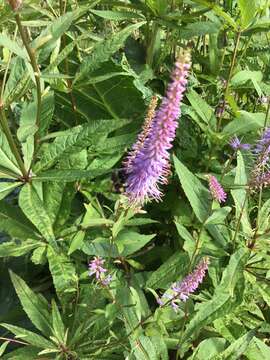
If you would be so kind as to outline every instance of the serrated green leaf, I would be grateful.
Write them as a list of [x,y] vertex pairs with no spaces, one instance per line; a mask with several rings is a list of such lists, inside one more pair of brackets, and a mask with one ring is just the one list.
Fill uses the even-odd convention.
[[53,330],[56,337],[60,342],[64,344],[65,342],[65,327],[63,322],[57,305],[55,301],[53,299],[52,301],[52,318]]
[[6,137],[2,131],[1,129],[0,132],[0,164],[1,166],[10,170],[15,174],[19,175],[20,177],[21,173],[18,167],[17,161],[10,148],[7,140]]
[[189,258],[187,254],[178,252],[174,254],[157,269],[153,272],[149,278],[146,283],[146,287],[154,289],[166,289],[175,281],[184,275],[189,262]]
[[68,257],[63,253],[59,252],[55,252],[53,248],[49,246],[48,249],[47,254],[49,265],[50,270],[53,280],[53,281],[58,297],[62,304],[66,304],[74,297],[77,290],[77,277],[75,267],[71,261],[69,257]]
[[0,244],[0,257],[5,257],[12,256],[17,257],[26,254],[41,245],[40,244],[37,240],[28,239],[30,240],[26,240],[19,243],[14,241],[6,242]]
[[23,308],[29,318],[36,327],[36,328],[42,332],[48,337],[51,333],[51,317],[49,313],[49,305],[45,298],[41,295],[35,294],[28,286],[23,279],[22,279],[17,275],[10,270],[10,276],[14,287]]
[[244,355],[246,356],[248,360],[256,360],[260,359],[261,360],[268,360],[270,356],[270,347],[266,345],[263,341],[256,337],[254,337],[250,343],[247,350],[246,350]]
[[225,126],[222,132],[227,138],[236,135],[242,135],[252,131],[255,131],[260,129],[263,128],[265,119],[265,114],[263,113],[252,113],[242,110],[237,113],[238,116],[235,119]]
[[15,54],[25,60],[29,59],[28,58],[28,55],[24,48],[18,45],[16,41],[14,41],[5,34],[3,33],[1,34],[0,35],[0,46],[1,46],[10,50],[9,51]]
[[43,204],[34,186],[30,184],[26,184],[22,189],[19,196],[19,203],[20,207],[24,213],[28,218],[35,226],[45,238],[49,243],[55,247],[57,247],[53,230],[51,220],[45,209]]
[[32,345],[42,349],[45,348],[53,348],[54,344],[42,336],[30,331],[17,326],[12,325],[4,323],[1,323],[0,326],[1,326],[8,330],[18,337],[23,341],[27,342]]
[[192,173],[178,160],[176,156],[174,156],[174,160],[175,168],[183,189],[185,193],[196,216],[200,222],[204,222],[208,218],[211,205],[209,194],[209,191],[203,186],[198,178]]
[[102,136],[107,134],[129,123],[129,120],[121,119],[116,120],[103,120],[93,121],[89,124],[84,125],[75,127],[65,132],[62,132],[60,136],[55,139],[54,142],[45,146],[43,151],[40,152],[41,159],[34,168],[34,172],[39,172],[48,168],[52,166],[63,156],[69,153],[73,152],[77,152],[82,149],[91,146],[96,147],[97,143],[102,140]]
[[256,0],[237,0],[238,5],[240,9],[241,15],[241,25],[242,29],[246,29],[247,27],[254,18],[257,10],[257,5]]
[[252,330],[242,336],[234,342],[222,352],[219,354],[212,357],[211,356],[211,360],[238,360],[243,354],[245,352],[251,341],[255,335],[255,332],[256,331]]
[[91,10],[92,13],[102,18],[112,20],[119,20],[117,21],[132,19],[139,19],[143,20],[144,19],[144,15],[129,11],[120,11],[100,10]]
[[57,181],[62,183],[65,182],[72,182],[81,180],[86,179],[92,179],[99,176],[104,174],[109,171],[109,169],[105,170],[98,170],[100,169],[92,170],[72,170],[68,169],[66,170],[48,170],[40,173],[35,177],[33,177],[33,180],[38,181],[53,181],[57,182]]
[[22,184],[23,183],[17,182],[12,182],[14,183],[7,182],[3,182],[1,183],[0,184],[0,200],[4,199],[7,195],[8,195],[16,188]]
[[118,34],[113,34],[111,38],[107,39],[95,44],[90,55],[84,60],[79,69],[76,75],[74,80],[74,84],[81,80],[85,77],[90,75],[93,71],[99,68],[101,64],[109,60],[109,59],[115,52],[119,50],[124,43],[128,36],[132,34],[132,32],[136,30],[145,23],[143,22],[130,25],[117,33]]

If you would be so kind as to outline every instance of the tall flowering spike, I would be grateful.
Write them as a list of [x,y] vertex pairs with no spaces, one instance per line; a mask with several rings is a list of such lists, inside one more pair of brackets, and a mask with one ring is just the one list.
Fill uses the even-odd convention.
[[170,167],[169,160],[169,150],[172,146],[178,124],[177,120],[180,115],[180,105],[187,83],[188,72],[191,65],[190,60],[190,54],[186,52],[179,57],[176,63],[175,68],[172,74],[172,80],[170,84],[159,108],[156,112],[154,118],[147,122],[142,132],[132,150],[125,165],[125,170],[127,175],[126,188],[126,194],[131,204],[136,205],[142,205],[145,201],[153,199],[157,201],[161,199],[162,193],[160,190],[159,185],[167,183],[167,179]]
[[108,286],[112,280],[112,276],[110,275],[106,275],[106,274],[108,270],[103,267],[105,260],[99,257],[94,257],[94,258],[89,264],[89,276],[95,275],[96,279],[100,284],[104,286]]
[[208,179],[209,183],[209,189],[214,200],[218,201],[220,203],[225,201],[227,197],[227,195],[226,193],[218,181],[215,176],[210,175]]
[[184,301],[184,302],[188,299],[190,295],[196,291],[200,283],[202,283],[208,269],[209,262],[209,258],[205,257],[197,266],[193,272],[186,276],[183,280],[172,285],[170,289],[171,290],[169,294],[164,294],[161,299],[156,300],[161,307],[168,301],[165,300],[169,298],[172,308],[177,311],[178,309],[178,301]]
[[148,109],[147,113],[142,130],[138,136],[136,142],[133,146],[124,163],[125,168],[131,168],[133,161],[140,150],[143,148],[145,140],[146,140],[151,128],[151,125],[155,115],[155,111],[157,106],[158,98],[155,94],[151,100]]
[[254,175],[250,182],[251,188],[256,189],[263,187],[267,187],[270,186],[270,171],[267,171],[267,172],[260,174],[257,175],[253,174]]
[[255,148],[255,152],[257,155],[257,163],[261,165],[262,166],[266,164],[268,162],[270,154],[270,128],[266,128],[262,135],[260,140],[258,140],[258,141]]

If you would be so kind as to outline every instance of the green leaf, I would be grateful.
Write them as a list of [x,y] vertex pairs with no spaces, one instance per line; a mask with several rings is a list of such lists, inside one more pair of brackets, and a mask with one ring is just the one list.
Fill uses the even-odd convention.
[[35,177],[33,177],[33,180],[38,181],[53,181],[57,182],[58,181],[62,183],[65,182],[72,182],[84,179],[92,179],[99,176],[104,174],[109,171],[109,169],[105,170],[101,169],[100,171],[99,169],[93,170],[72,170],[68,169],[66,170],[48,170],[40,173]]
[[236,218],[239,218],[241,212],[242,212],[241,223],[244,233],[251,236],[252,234],[252,229],[249,218],[248,209],[248,205],[247,190],[245,187],[247,184],[247,178],[244,161],[241,152],[238,152],[237,157],[237,162],[236,173],[234,183],[240,188],[232,190],[231,189],[231,193],[235,203],[236,209]]
[[14,41],[5,34],[3,33],[1,34],[0,35],[0,46],[1,46],[8,49],[10,52],[15,54],[23,59],[28,59],[28,57],[27,53],[24,48],[18,45],[17,42]]
[[103,120],[93,121],[87,125],[78,126],[64,132],[61,132],[61,136],[57,137],[52,144],[46,144],[45,148],[40,152],[41,159],[34,168],[34,172],[39,172],[48,168],[54,165],[60,158],[69,153],[73,152],[77,152],[82,149],[91,146],[95,148],[98,142],[102,140],[102,136],[111,132],[129,123],[129,120],[121,119],[116,120]]
[[209,123],[211,119],[214,115],[212,108],[208,105],[206,101],[201,98],[194,90],[190,90],[186,95],[193,108],[201,119],[207,124],[209,125]]
[[225,347],[226,343],[226,340],[222,338],[216,337],[211,337],[211,338],[201,341],[200,343],[194,352],[190,360],[199,360],[212,359],[213,356],[223,351]]
[[38,356],[39,348],[31,346],[26,346],[28,347],[21,347],[5,355],[2,359],[5,360],[37,360]]
[[237,0],[238,5],[240,9],[241,15],[241,25],[242,29],[246,29],[251,22],[251,21],[255,19],[255,15],[257,11],[257,5],[256,0]]
[[121,48],[128,36],[132,34],[132,32],[136,30],[145,23],[143,22],[130,25],[125,28],[117,33],[114,33],[111,38],[101,41],[94,45],[91,53],[83,62],[79,68],[74,80],[74,84],[85,77],[90,75],[93,71],[99,68],[101,64],[109,60],[111,56]]
[[262,233],[266,231],[269,227],[270,219],[270,199],[268,199],[263,205],[260,210],[258,216],[258,231]]
[[7,182],[4,182],[0,183],[0,200],[4,199],[7,195],[8,195],[16,188],[22,184],[21,182],[12,182],[14,183]]
[[249,331],[249,332],[242,336],[234,342],[227,348],[224,351],[213,357],[211,357],[211,360],[238,360],[243,354],[246,350],[253,338],[255,334],[254,330]]
[[202,21],[198,22],[190,23],[179,31],[181,31],[181,37],[188,40],[194,37],[200,36],[204,36],[208,34],[214,34],[218,33],[220,29],[220,25],[216,23],[210,21],[204,22],[206,21]]
[[182,340],[187,341],[197,330],[211,323],[215,320],[224,316],[229,313],[238,305],[242,302],[244,278],[243,275],[243,268],[249,257],[249,250],[241,248],[236,253],[231,256],[230,261],[223,273],[221,283],[216,287],[215,292],[211,300],[204,302],[206,303],[201,304],[198,311],[187,326],[187,327]]
[[176,172],[180,180],[183,189],[198,220],[203,223],[208,217],[211,205],[210,197],[209,192],[201,183],[199,179],[192,173],[178,160],[176,156],[174,156],[174,161]]
[[57,305],[55,301],[53,299],[52,302],[52,318],[53,330],[56,337],[61,343],[65,343],[65,327],[63,322]]
[[270,356],[270,347],[266,345],[263,341],[255,337],[254,337],[250,343],[244,355],[246,356],[248,360],[259,360],[257,359],[264,360],[268,360]]
[[42,336],[30,331],[17,326],[12,325],[4,323],[1,323],[0,325],[11,332],[18,337],[23,341],[27,342],[32,345],[42,349],[45,348],[54,348],[54,344]]
[[31,84],[31,80],[29,72],[26,67],[24,61],[20,58],[16,58],[12,65],[10,74],[4,90],[4,100],[3,98],[5,108],[7,108],[15,101],[25,94]]
[[122,230],[117,236],[115,240],[115,243],[118,249],[121,256],[127,256],[131,255],[143,247],[148,243],[154,238],[156,234],[146,235],[140,234],[136,232],[127,230]]
[[51,334],[51,317],[49,313],[49,305],[46,299],[41,295],[35,294],[27,285],[24,280],[10,270],[9,272],[13,285],[20,300],[22,306],[27,315],[32,322],[36,327],[39,330],[48,336]]
[[48,214],[45,209],[43,204],[34,186],[30,184],[26,184],[22,189],[19,196],[19,203],[20,207],[24,213],[28,218],[35,226],[45,238],[51,246],[57,247],[54,234],[51,220]]
[[42,31],[38,37],[31,43],[32,48],[36,49],[36,47],[40,49],[38,53],[38,59],[40,63],[47,59],[55,47],[58,39],[66,32],[79,12],[75,11],[73,12],[69,12],[61,16],[56,18],[46,29]]
[[91,10],[92,13],[102,18],[110,20],[114,20],[119,21],[124,20],[135,19],[139,19],[143,20],[144,18],[144,16],[140,14],[134,12],[128,11],[119,11],[101,10]]
[[48,249],[47,254],[49,265],[50,270],[53,280],[53,281],[58,297],[62,304],[66,304],[70,302],[77,290],[77,277],[76,273],[75,268],[69,257],[68,257],[63,253],[55,252],[53,248],[49,246]]
[[225,126],[222,132],[227,137],[231,137],[235,135],[242,135],[252,131],[256,131],[262,128],[263,128],[265,119],[265,113],[251,113],[243,110],[238,112],[238,116],[235,119]]
[[19,243],[14,241],[6,242],[0,244],[0,257],[14,256],[15,257],[21,256],[27,253],[40,246],[40,243],[36,240],[28,239],[30,240],[26,240]]
[[21,240],[34,239],[38,239],[38,235],[35,231],[31,224],[18,207],[11,206],[6,202],[0,202],[0,226],[1,230],[9,234],[12,238],[16,238]]
[[9,341],[5,341],[5,343],[4,341],[0,347],[0,357],[1,355],[1,358],[4,353],[7,347],[10,342]]
[[163,263],[158,269],[153,272],[149,278],[146,283],[146,287],[154,289],[168,289],[169,285],[178,279],[185,274],[189,261],[188,255],[184,253],[177,252]]
[[231,212],[232,208],[230,207],[222,207],[222,208],[214,210],[212,214],[210,216],[206,221],[205,223],[206,225],[213,224],[219,224],[223,223],[223,222],[230,212]]
[[2,131],[1,129],[0,131],[0,165],[10,170],[15,174],[21,176],[21,173],[18,167],[16,159],[12,152],[10,148],[7,140],[6,137]]

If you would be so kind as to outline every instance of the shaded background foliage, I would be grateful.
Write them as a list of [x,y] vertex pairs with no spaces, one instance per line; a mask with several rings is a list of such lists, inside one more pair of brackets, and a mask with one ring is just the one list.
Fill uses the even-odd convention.
[[[233,152],[227,142],[236,134],[245,142],[254,143],[268,124],[270,87],[269,78],[269,0],[239,0],[209,1],[205,0],[61,1],[28,1],[22,2],[17,12],[5,1],[0,1],[0,81],[1,87],[0,176],[1,283],[0,298],[1,337],[3,341],[0,352],[3,359],[226,359],[269,359],[269,215],[270,209],[269,188],[250,192],[247,185],[254,156],[253,152]],[[189,48],[192,56],[192,69],[173,150],[171,175],[161,203],[149,203],[138,213],[123,206],[123,183],[122,160],[137,136],[153,93],[163,97],[175,59],[181,48]],[[198,291],[176,313],[168,306],[158,307],[156,297],[168,289],[171,283],[186,276],[204,255],[210,257],[208,276]],[[102,286],[88,276],[87,265],[93,256],[102,256],[113,279],[109,288]],[[207,185],[206,174],[216,175],[229,195],[224,207],[212,201]],[[29,57],[25,41],[33,51],[34,61]]]

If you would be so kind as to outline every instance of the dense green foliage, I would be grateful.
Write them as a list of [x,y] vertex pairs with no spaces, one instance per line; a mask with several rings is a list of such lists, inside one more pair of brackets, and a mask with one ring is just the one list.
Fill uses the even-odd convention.
[[[27,0],[0,1],[0,262],[1,266],[0,291],[0,356],[4,359],[22,360],[47,359],[167,360],[176,359],[203,360],[233,359],[270,360],[270,262],[269,253],[270,209],[269,188],[261,186],[254,189],[249,184],[256,154],[252,151],[234,151],[227,143],[236,135],[245,143],[255,144],[270,121],[270,39],[269,0],[49,0],[45,1]],[[140,130],[152,95],[163,96],[176,58],[182,48],[191,50],[192,63],[187,90],[181,108],[182,114],[172,152],[169,184],[163,187],[164,196],[160,203],[150,202],[139,210],[127,205],[123,189],[122,162]],[[157,300],[175,281],[183,279],[206,255],[210,262],[207,275],[197,291],[175,311],[167,304],[159,307]],[[112,280],[107,286],[88,275],[88,264],[96,256],[103,258]],[[228,195],[225,205],[211,199],[207,181],[209,173],[216,176]]]

